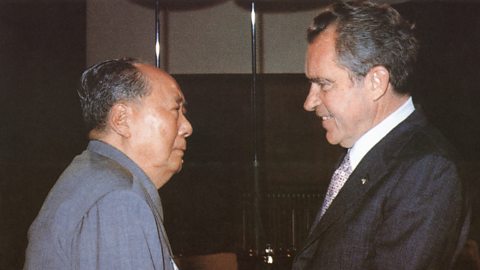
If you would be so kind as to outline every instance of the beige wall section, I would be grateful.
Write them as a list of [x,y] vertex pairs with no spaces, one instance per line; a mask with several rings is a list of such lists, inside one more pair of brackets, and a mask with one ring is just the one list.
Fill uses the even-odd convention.
[[238,7],[231,1],[223,3],[206,8],[193,11],[180,11],[168,13],[168,31],[167,46],[169,68],[172,73],[243,73],[250,71],[250,49],[250,17],[249,12]]
[[[195,10],[181,10],[161,12],[162,38],[162,67],[175,74],[216,73],[251,73],[251,46],[250,11],[237,5],[232,0]],[[128,56],[136,57],[154,63],[154,10],[126,0],[87,0],[87,65],[106,59]],[[257,25],[258,71],[265,73],[304,73],[304,56],[306,47],[305,30],[317,11],[310,11],[257,14]]]
[[90,65],[103,60],[128,56],[140,58],[154,63],[154,54],[150,51],[154,37],[154,22],[153,13],[150,9],[134,4],[127,0],[87,0],[87,64]]

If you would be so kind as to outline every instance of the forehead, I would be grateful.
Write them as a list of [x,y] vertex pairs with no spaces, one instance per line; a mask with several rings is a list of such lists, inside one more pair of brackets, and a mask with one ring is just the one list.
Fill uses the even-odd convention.
[[329,26],[314,39],[312,43],[308,45],[306,60],[306,72],[307,76],[312,76],[316,75],[311,73],[323,72],[327,72],[333,65],[338,67],[338,63],[336,62],[337,56],[335,48],[336,37],[335,26]]
[[177,83],[170,75],[163,71],[159,69],[149,65],[138,65],[139,70],[144,74],[147,80],[147,84],[150,89],[152,95],[157,96],[161,96],[165,101],[178,102],[184,102],[184,96]]

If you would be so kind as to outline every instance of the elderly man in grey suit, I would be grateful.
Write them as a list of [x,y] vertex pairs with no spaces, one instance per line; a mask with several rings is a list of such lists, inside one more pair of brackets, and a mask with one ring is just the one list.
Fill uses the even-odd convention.
[[185,99],[175,80],[164,71],[132,59],[121,59],[102,62],[86,70],[82,76],[78,92],[85,122],[89,131],[89,143],[87,149],[73,160],[50,191],[37,217],[29,229],[28,242],[24,269],[176,269],[168,239],[163,226],[163,213],[158,191],[182,166],[187,137],[192,134],[192,128],[185,116]]
[[387,5],[381,5],[368,1],[345,2],[339,0],[321,12],[308,30],[308,46],[306,60],[306,76],[312,83],[304,105],[306,110],[314,112],[321,119],[329,144],[338,144],[347,149],[341,163],[333,175],[323,203],[303,248],[299,250],[293,264],[293,270],[416,269],[449,269],[457,251],[463,245],[468,227],[468,206],[466,202],[465,187],[460,178],[454,159],[454,152],[441,134],[428,124],[422,112],[414,106],[406,83],[415,61],[418,47],[412,26],[401,17],[397,11]]

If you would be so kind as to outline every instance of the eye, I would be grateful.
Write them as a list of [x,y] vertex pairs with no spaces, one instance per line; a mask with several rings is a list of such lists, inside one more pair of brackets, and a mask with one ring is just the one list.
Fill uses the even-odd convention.
[[177,105],[173,107],[172,106],[171,111],[176,115],[178,115],[181,109],[181,106],[179,105]]
[[321,90],[323,91],[327,91],[331,89],[333,84],[332,82],[324,80],[320,81],[319,80],[318,84]]
[[319,78],[315,78],[310,80],[311,83],[318,86],[321,91],[327,91],[333,88],[333,82],[327,79]]
[[179,114],[180,116],[180,112],[182,115],[186,115],[187,113],[187,111],[184,105],[185,104],[180,103],[180,104],[175,105],[177,106],[172,107],[172,110],[178,118]]

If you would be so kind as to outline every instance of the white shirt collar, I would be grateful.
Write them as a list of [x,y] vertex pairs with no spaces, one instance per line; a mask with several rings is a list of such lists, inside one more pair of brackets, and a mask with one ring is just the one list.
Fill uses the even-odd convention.
[[352,169],[353,171],[366,154],[384,137],[394,128],[409,116],[415,109],[411,96],[405,103],[394,112],[388,116],[378,124],[363,135],[356,141],[352,148],[350,148],[348,152]]

